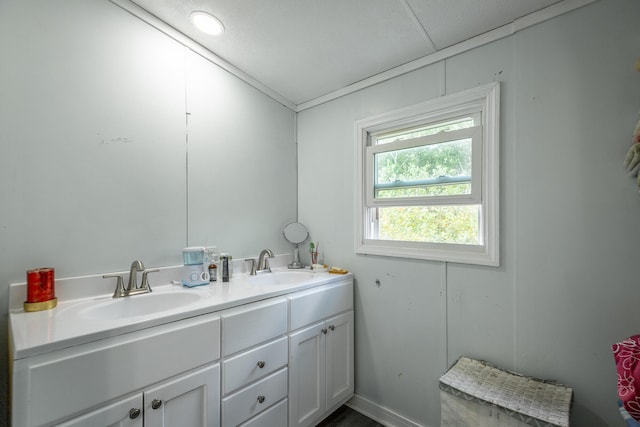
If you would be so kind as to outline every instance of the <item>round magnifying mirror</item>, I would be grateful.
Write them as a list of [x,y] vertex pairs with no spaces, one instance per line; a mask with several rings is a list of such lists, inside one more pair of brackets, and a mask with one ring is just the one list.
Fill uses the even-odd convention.
[[299,250],[298,245],[303,242],[307,239],[309,235],[308,231],[304,225],[300,223],[296,222],[291,222],[286,225],[283,229],[283,234],[286,240],[297,246],[294,249],[294,258],[292,263],[287,266],[291,269],[301,269],[305,267],[304,265],[300,263],[299,254]]
[[308,237],[308,232],[306,228],[303,224],[296,222],[291,222],[286,225],[283,229],[283,234],[286,240],[296,245],[301,243],[305,241]]

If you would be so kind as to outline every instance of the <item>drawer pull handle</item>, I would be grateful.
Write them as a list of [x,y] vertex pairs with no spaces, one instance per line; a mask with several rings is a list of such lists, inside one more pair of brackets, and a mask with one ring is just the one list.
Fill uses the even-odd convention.
[[257,398],[258,403],[262,404],[265,400],[265,396],[261,395],[260,394]]
[[320,331],[324,334],[327,334],[328,331],[327,328],[324,328]]
[[129,412],[129,418],[131,419],[135,419],[140,416],[141,412],[142,411],[138,408],[131,408]]
[[335,325],[331,325],[330,327],[329,325],[329,329],[332,331],[336,330],[335,329]]
[[156,399],[154,399],[151,404],[153,410],[158,409],[162,406],[162,400]]
[[264,361],[259,361],[258,360],[257,365],[260,369],[264,368],[266,364],[265,363]]

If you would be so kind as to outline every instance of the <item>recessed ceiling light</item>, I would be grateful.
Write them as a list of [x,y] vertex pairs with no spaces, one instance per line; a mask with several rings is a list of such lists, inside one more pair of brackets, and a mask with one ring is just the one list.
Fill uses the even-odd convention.
[[191,12],[190,19],[194,26],[199,30],[207,34],[216,36],[222,34],[224,31],[224,26],[217,18],[210,14],[205,12],[199,11]]

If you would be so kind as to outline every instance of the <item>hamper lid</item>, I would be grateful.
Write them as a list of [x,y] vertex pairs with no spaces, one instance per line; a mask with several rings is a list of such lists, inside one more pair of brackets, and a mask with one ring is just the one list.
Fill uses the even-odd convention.
[[500,407],[509,415],[517,418],[527,424],[536,426],[569,427],[569,415],[572,398],[572,389],[563,385],[553,384],[547,381],[538,380],[515,373],[504,371],[482,361],[461,357],[440,379],[440,389],[456,396],[462,395],[466,400],[474,400],[483,404],[490,404]]

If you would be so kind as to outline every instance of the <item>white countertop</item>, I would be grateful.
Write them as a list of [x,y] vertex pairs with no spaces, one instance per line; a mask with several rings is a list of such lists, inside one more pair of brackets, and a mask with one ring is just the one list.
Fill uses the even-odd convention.
[[[235,274],[228,283],[216,282],[203,286],[188,288],[170,282],[180,274],[180,266],[162,268],[160,273],[149,277],[154,294],[180,291],[194,293],[201,297],[197,301],[188,305],[149,315],[136,317],[99,319],[81,315],[83,309],[111,300],[116,280],[107,281],[99,275],[56,280],[57,307],[39,312],[25,312],[22,305],[26,295],[25,283],[10,285],[10,304],[9,315],[11,350],[11,357],[15,360],[155,326],[175,321],[290,293],[345,279],[351,280],[351,275],[338,275],[307,270],[301,273],[300,283],[262,285],[251,278],[257,277],[244,274]],[[144,298],[145,294],[121,298]],[[276,271],[288,271],[285,267],[272,269]]]

